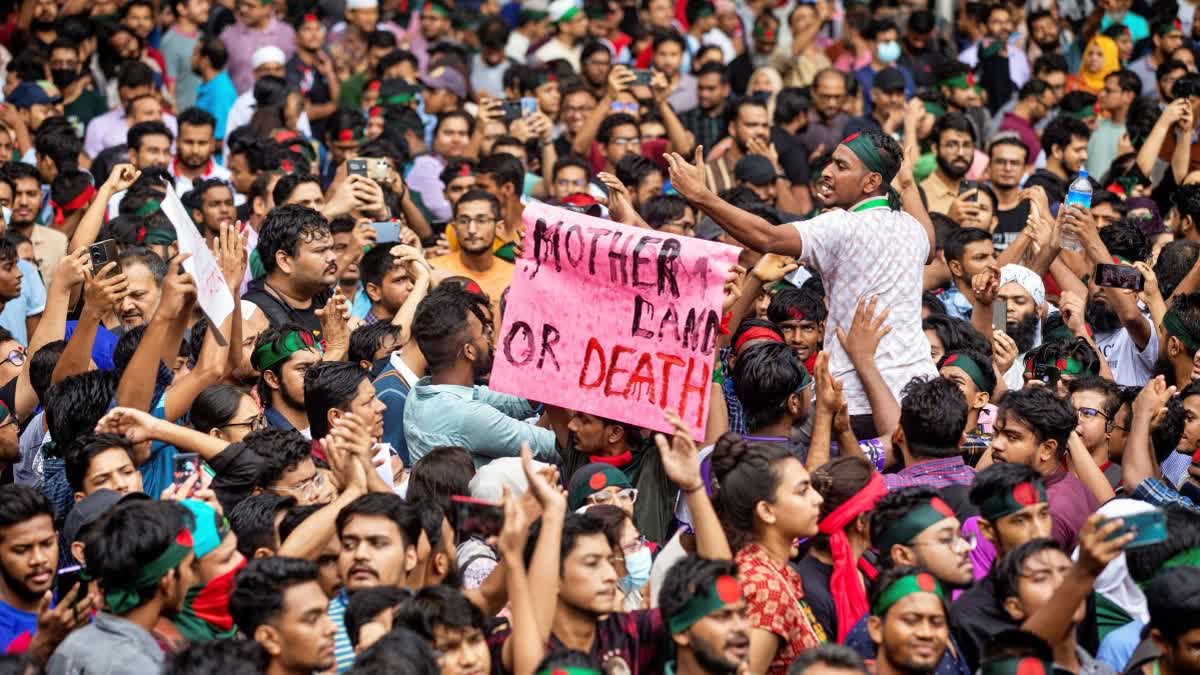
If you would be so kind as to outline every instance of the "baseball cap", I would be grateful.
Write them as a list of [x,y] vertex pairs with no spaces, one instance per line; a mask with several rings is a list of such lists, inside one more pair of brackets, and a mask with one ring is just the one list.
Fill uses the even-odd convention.
[[75,503],[67,517],[64,526],[65,540],[68,544],[77,540],[81,531],[96,522],[104,515],[121,503],[128,501],[143,500],[150,500],[149,496],[140,492],[133,492],[124,494],[108,489],[100,489]]
[[877,73],[873,82],[873,88],[877,88],[883,91],[894,91],[906,89],[906,82],[902,73],[897,68],[889,67],[882,70]]
[[734,168],[734,176],[737,180],[747,182],[757,186],[766,185],[775,181],[778,175],[771,161],[762,155],[752,154],[745,156],[737,162]]
[[429,72],[421,81],[424,86],[433,90],[446,90],[460,98],[466,98],[466,81],[462,74],[453,68],[442,66],[438,66]]
[[252,58],[252,69],[256,69],[262,65],[272,63],[285,64],[287,59],[283,51],[278,47],[269,45],[261,47],[254,51]]
[[63,99],[58,90],[53,84],[47,81],[39,81],[35,82],[23,82],[16,88],[8,98],[8,102],[18,108],[28,108],[34,105],[44,105],[61,103]]

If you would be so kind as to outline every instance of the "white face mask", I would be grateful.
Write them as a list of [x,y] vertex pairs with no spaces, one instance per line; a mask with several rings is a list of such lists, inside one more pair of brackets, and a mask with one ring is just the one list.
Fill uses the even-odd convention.
[[877,55],[880,60],[885,63],[893,63],[897,61],[901,54],[901,49],[899,43],[894,40],[882,42],[877,45]]
[[625,555],[626,575],[620,579],[619,585],[622,590],[627,593],[640,589],[648,583],[652,566],[652,559],[650,549],[643,545],[637,552]]

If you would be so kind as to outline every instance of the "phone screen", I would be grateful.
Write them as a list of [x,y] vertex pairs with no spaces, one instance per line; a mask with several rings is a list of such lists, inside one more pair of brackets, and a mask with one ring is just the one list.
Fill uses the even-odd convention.
[[992,326],[994,330],[1001,331],[1005,331],[1007,323],[1007,302],[1004,300],[994,300],[992,307],[993,311],[992,316]]
[[[180,485],[187,481],[193,475],[199,473],[200,469],[199,455],[195,453],[177,453],[173,460],[173,484]],[[193,486],[193,491],[199,487],[199,483]]]
[[1138,291],[1143,290],[1144,280],[1139,271],[1135,268],[1126,265],[1108,264],[1097,264],[1095,271],[1096,285]]
[[456,512],[456,529],[460,542],[470,537],[484,540],[498,535],[503,527],[504,515],[501,505],[491,502],[457,495],[452,497],[452,502]]

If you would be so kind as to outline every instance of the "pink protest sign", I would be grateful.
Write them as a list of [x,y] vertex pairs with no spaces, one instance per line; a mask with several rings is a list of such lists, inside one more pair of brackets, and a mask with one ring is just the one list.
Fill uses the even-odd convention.
[[661,410],[673,409],[689,424],[696,438],[703,438],[717,342],[719,338],[724,282],[739,253],[729,245],[627,226],[543,204],[532,204],[524,209],[523,257],[518,260],[507,300],[489,385],[495,390],[652,429],[670,431]]

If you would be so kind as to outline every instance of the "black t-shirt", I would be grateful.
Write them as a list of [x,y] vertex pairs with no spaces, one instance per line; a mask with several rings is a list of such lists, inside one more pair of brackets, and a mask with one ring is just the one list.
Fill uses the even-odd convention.
[[957,644],[972,671],[978,670],[983,645],[993,636],[1005,630],[1019,627],[998,604],[995,597],[995,587],[992,579],[989,575],[961,594],[950,608],[951,629]]
[[994,246],[998,252],[1004,249],[1013,242],[1024,228],[1030,212],[1030,203],[1025,200],[1021,200],[1014,209],[996,211],[998,222],[997,226],[993,233]]
[[[297,55],[293,55],[286,65],[286,77],[289,85],[297,87],[309,102],[316,104],[328,103],[332,101],[330,87],[326,78],[313,67],[309,66]],[[325,139],[326,118],[321,120],[309,120],[315,138]]]
[[798,137],[779,127],[772,127],[770,139],[777,151],[780,164],[788,180],[795,186],[807,186],[810,181],[810,169],[808,161],[809,150]]
[[815,618],[821,625],[828,637],[834,639],[838,634],[837,607],[831,593],[830,586],[833,567],[815,558],[811,553],[792,565],[801,576],[805,599]]
[[[651,675],[665,672],[665,665],[672,652],[670,636],[659,608],[610,614],[597,622],[595,636],[590,653],[593,662],[600,664],[602,672],[635,675]],[[490,634],[487,639],[494,666],[501,663],[502,646],[511,632],[507,627]],[[561,650],[566,648],[552,633],[548,642],[548,651]]]

